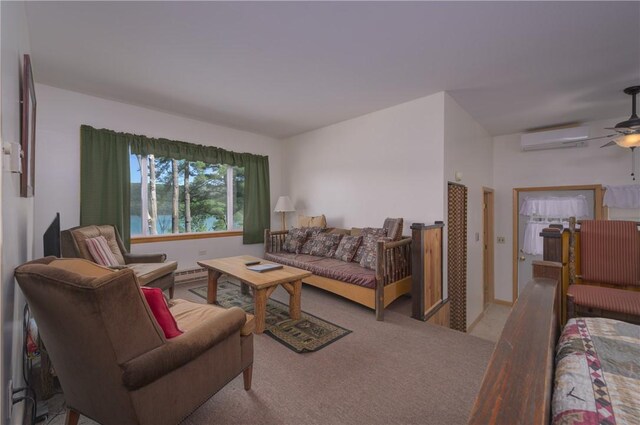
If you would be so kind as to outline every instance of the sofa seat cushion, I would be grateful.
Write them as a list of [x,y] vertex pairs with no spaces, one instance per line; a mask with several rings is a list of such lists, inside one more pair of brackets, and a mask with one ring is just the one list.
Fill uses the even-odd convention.
[[569,286],[567,291],[568,295],[573,297],[575,304],[584,307],[598,309],[632,315],[640,316],[640,292],[606,287],[593,286],[584,284],[575,284]]
[[275,253],[265,253],[265,259],[267,260],[276,262],[281,264],[299,268],[307,270],[306,265],[314,262],[321,261],[324,257],[318,257],[305,254],[295,254],[283,252],[279,252]]
[[177,269],[177,261],[168,261],[163,263],[138,263],[128,264],[127,268],[133,270],[136,275],[141,286],[145,286],[157,279],[173,272]]
[[[175,299],[170,302],[169,308],[171,313],[176,320],[178,326],[182,331],[186,332],[197,327],[204,321],[217,315],[226,310],[226,309],[217,305],[196,303],[180,299]],[[255,329],[255,320],[253,315],[247,313],[245,323],[241,329],[241,335],[245,336],[251,334]]]
[[300,255],[279,252],[277,253],[265,253],[265,259],[267,260],[309,271],[316,275],[341,281],[369,288],[375,288],[375,271],[364,268],[354,262],[348,263],[336,259],[299,254]]

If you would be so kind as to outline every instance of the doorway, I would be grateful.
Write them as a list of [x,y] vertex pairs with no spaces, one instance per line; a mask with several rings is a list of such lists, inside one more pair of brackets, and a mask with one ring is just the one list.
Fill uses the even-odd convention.
[[484,308],[494,301],[494,189],[483,187],[483,277],[483,304]]
[[[589,219],[602,219],[602,185],[581,185],[579,186],[560,186],[517,188],[513,189],[513,282],[513,302],[517,300],[518,295],[532,278],[532,261],[543,260],[543,255],[540,242],[532,243],[534,239],[539,237],[539,231],[543,227],[548,227],[547,221],[535,215],[521,214],[524,203],[529,202],[537,203],[538,200],[549,199],[558,199],[581,198],[586,203],[585,212],[582,218]],[[549,222],[560,224],[570,217],[553,217]],[[539,224],[540,229],[533,226]]]

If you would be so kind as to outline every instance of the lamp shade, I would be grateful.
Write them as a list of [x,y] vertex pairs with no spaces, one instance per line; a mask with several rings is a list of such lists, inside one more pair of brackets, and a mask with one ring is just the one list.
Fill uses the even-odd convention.
[[633,133],[624,136],[618,140],[616,140],[616,142],[619,146],[627,148],[638,147],[640,146],[640,133]]
[[295,211],[295,209],[292,202],[289,197],[290,196],[280,196],[277,202],[275,207],[274,212],[291,212]]

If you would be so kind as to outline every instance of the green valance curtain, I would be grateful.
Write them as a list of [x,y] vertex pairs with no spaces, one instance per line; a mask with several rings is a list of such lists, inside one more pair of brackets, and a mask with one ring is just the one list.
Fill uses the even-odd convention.
[[[196,161],[214,164],[225,164],[233,166],[244,167],[245,177],[243,244],[262,243],[264,238],[264,229],[270,227],[270,194],[268,157],[247,153],[238,153],[225,150],[220,148],[158,138],[150,138],[145,136],[116,132],[104,129],[99,130],[83,125],[81,130],[83,146],[92,144],[93,140],[101,140],[105,139],[125,146],[126,153],[122,160],[126,163],[127,188],[126,199],[126,226],[127,241],[129,237],[129,167],[129,147],[132,154],[141,155],[147,155],[152,154],[158,157],[163,157]],[[81,211],[83,202],[81,197]],[[121,230],[123,237],[125,232]]]

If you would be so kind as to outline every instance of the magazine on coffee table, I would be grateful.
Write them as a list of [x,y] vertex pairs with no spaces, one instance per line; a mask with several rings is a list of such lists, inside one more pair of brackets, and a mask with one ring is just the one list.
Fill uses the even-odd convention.
[[247,269],[250,270],[258,272],[264,272],[283,268],[283,266],[279,264],[261,264],[257,265],[247,266]]

